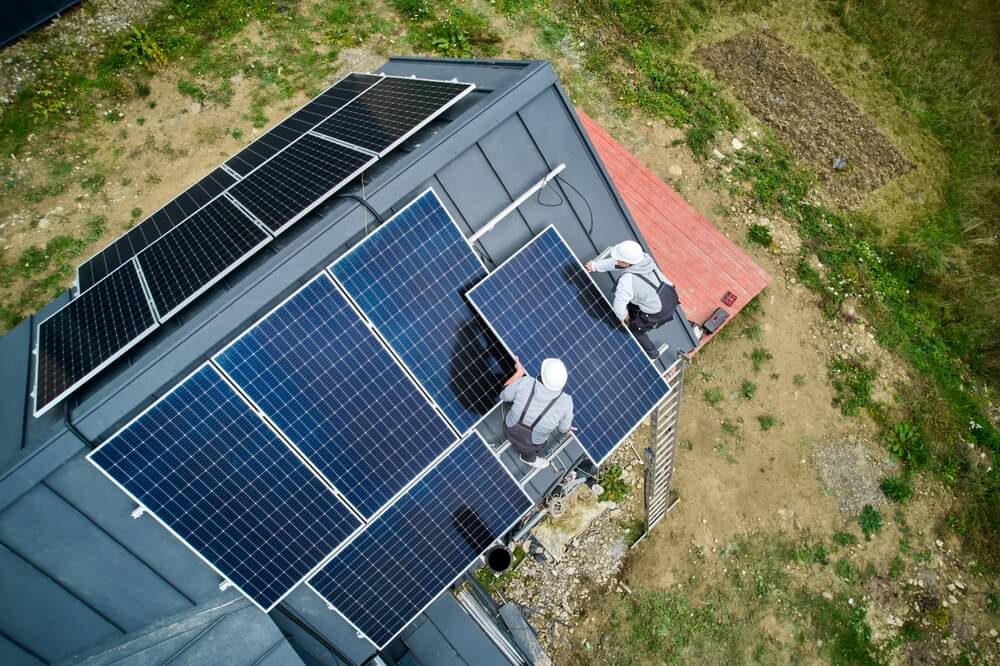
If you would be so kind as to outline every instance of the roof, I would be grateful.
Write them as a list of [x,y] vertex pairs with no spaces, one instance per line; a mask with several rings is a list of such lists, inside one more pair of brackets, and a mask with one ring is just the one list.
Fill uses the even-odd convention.
[[[770,283],[770,276],[743,251],[706,218],[583,111],[576,111],[617,189],[650,247],[653,256],[666,275],[676,285],[681,302],[688,317],[699,324],[709,318],[717,308],[722,307],[732,316],[736,314]],[[721,299],[728,290],[738,297],[733,306],[725,306]]]
[[[31,381],[32,335],[38,320],[68,300],[64,294],[0,340],[0,561],[0,577],[15,584],[0,586],[0,663],[60,660],[119,640],[198,606],[234,598],[234,590],[219,591],[220,577],[150,517],[132,518],[133,503],[83,458],[89,447],[103,440],[265,313],[365,236],[374,221],[360,203],[332,198],[219,283],[68,399],[66,406],[33,418],[27,394]],[[647,246],[548,63],[409,58],[391,58],[380,71],[389,74],[475,82],[477,89],[368,171],[363,182],[342,190],[361,195],[386,217],[431,185],[468,236],[559,163],[568,165],[561,176],[573,189],[554,181],[564,204],[553,207],[533,196],[481,240],[481,253],[488,265],[497,266],[544,228],[553,223],[580,259],[587,260],[612,243],[632,238]],[[300,584],[270,615],[298,649],[332,655],[328,660],[361,663],[375,651],[313,593]],[[400,637],[394,655],[437,649],[439,642],[417,646],[430,635],[453,633],[456,658],[479,664],[497,661],[493,642],[468,628],[439,622],[428,611]],[[606,294],[614,288],[607,274],[597,277]]]

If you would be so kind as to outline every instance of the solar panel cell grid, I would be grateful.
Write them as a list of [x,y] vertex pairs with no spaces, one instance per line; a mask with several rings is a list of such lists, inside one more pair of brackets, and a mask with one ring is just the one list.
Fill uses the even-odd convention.
[[542,360],[548,357],[562,358],[570,375],[565,391],[573,397],[578,440],[595,463],[601,463],[646,416],[668,392],[668,386],[631,335],[617,319],[606,300],[553,227],[549,227],[469,292],[468,299],[511,351],[519,355],[529,374],[538,374]]
[[235,185],[229,192],[267,226],[273,234],[278,234],[317,205],[327,196],[348,182],[378,159],[369,155],[311,135],[305,135],[267,163]]
[[189,300],[208,287],[270,240],[270,236],[225,197],[219,197],[162,238],[139,253],[139,264],[145,277],[161,320],[169,318]]
[[396,78],[386,78],[382,82],[368,90],[316,128],[318,132],[383,155],[395,145],[472,89],[471,84]]
[[36,415],[46,411],[59,399],[120,355],[155,328],[157,324],[134,263],[130,261],[98,283],[90,290],[69,303],[39,324],[37,336],[35,411]]
[[462,296],[466,290],[485,276],[487,272],[432,189],[426,191],[331,267],[331,271],[459,431],[464,433],[495,405],[504,381],[514,371],[511,359],[489,330],[481,323]]
[[362,320],[326,274],[320,275],[217,355],[216,362],[344,496],[363,514],[370,517],[454,441],[453,432]]
[[264,610],[271,609],[361,523],[210,366],[205,365],[89,456],[91,461]]
[[496,459],[477,433],[468,437],[310,579],[309,584],[381,650],[498,538],[511,529],[533,504]]

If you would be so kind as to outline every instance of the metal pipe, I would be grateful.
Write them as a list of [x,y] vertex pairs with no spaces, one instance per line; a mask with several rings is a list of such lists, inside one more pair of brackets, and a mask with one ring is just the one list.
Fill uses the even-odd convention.
[[468,238],[468,243],[473,244],[483,236],[491,231],[500,221],[511,213],[535,193],[546,185],[560,173],[564,170],[566,165],[564,163],[560,163],[550,172],[491,219],[481,228]]

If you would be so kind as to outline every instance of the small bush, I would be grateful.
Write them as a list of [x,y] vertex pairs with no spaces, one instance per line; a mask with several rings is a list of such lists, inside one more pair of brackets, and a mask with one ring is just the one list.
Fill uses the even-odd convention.
[[881,531],[884,521],[882,514],[870,504],[866,504],[860,513],[858,519],[858,523],[866,539],[870,540],[871,536]]
[[844,547],[852,546],[857,544],[858,540],[856,536],[850,532],[838,531],[832,537],[834,543],[839,546]]
[[742,383],[741,383],[739,392],[742,397],[747,400],[752,400],[758,388],[757,384],[747,379],[743,379]]
[[805,385],[806,381],[804,375],[800,374],[795,374],[793,377],[793,385],[797,387],[801,387]]
[[773,359],[773,355],[768,349],[761,347],[755,347],[751,352],[750,357],[754,371],[759,372],[763,365]]
[[926,465],[930,457],[930,451],[919,428],[905,422],[899,422],[884,436],[886,446],[890,453],[912,469],[919,469]]
[[621,502],[627,497],[631,490],[631,487],[623,477],[623,471],[620,465],[615,463],[610,465],[605,472],[598,477],[598,483],[603,488],[603,492],[599,497],[599,501],[603,501]]
[[719,387],[714,387],[703,392],[703,398],[706,403],[714,407],[726,399],[723,392]]
[[836,358],[831,362],[829,372],[833,386],[836,392],[833,402],[845,416],[856,416],[860,408],[873,408],[871,394],[876,376],[876,371],[865,364],[865,357],[861,356],[851,359]]
[[761,341],[763,333],[761,325],[758,323],[748,324],[742,331],[740,335],[752,341]]
[[764,247],[768,247],[772,245],[774,241],[769,228],[765,225],[757,224],[752,224],[749,228],[746,237],[748,242],[752,244],[756,244]]
[[764,414],[757,416],[757,418],[760,429],[765,432],[770,430],[778,424],[777,418],[770,414]]
[[911,497],[912,489],[909,480],[904,477],[898,476],[891,476],[882,480],[880,487],[885,496],[891,500],[898,503],[903,503]]
[[842,558],[835,563],[834,569],[836,574],[841,578],[848,582],[852,582],[856,580],[858,576],[858,572],[855,566],[851,562],[844,558]]

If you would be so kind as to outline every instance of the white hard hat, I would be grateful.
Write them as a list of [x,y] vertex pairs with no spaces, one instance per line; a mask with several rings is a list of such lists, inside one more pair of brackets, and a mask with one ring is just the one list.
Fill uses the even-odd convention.
[[561,391],[565,385],[567,380],[567,369],[561,360],[554,358],[546,358],[541,365],[541,376],[542,384],[551,391]]
[[611,256],[617,261],[621,261],[630,264],[634,264],[638,263],[643,259],[644,253],[640,245],[634,241],[629,240],[616,244],[611,251]]

